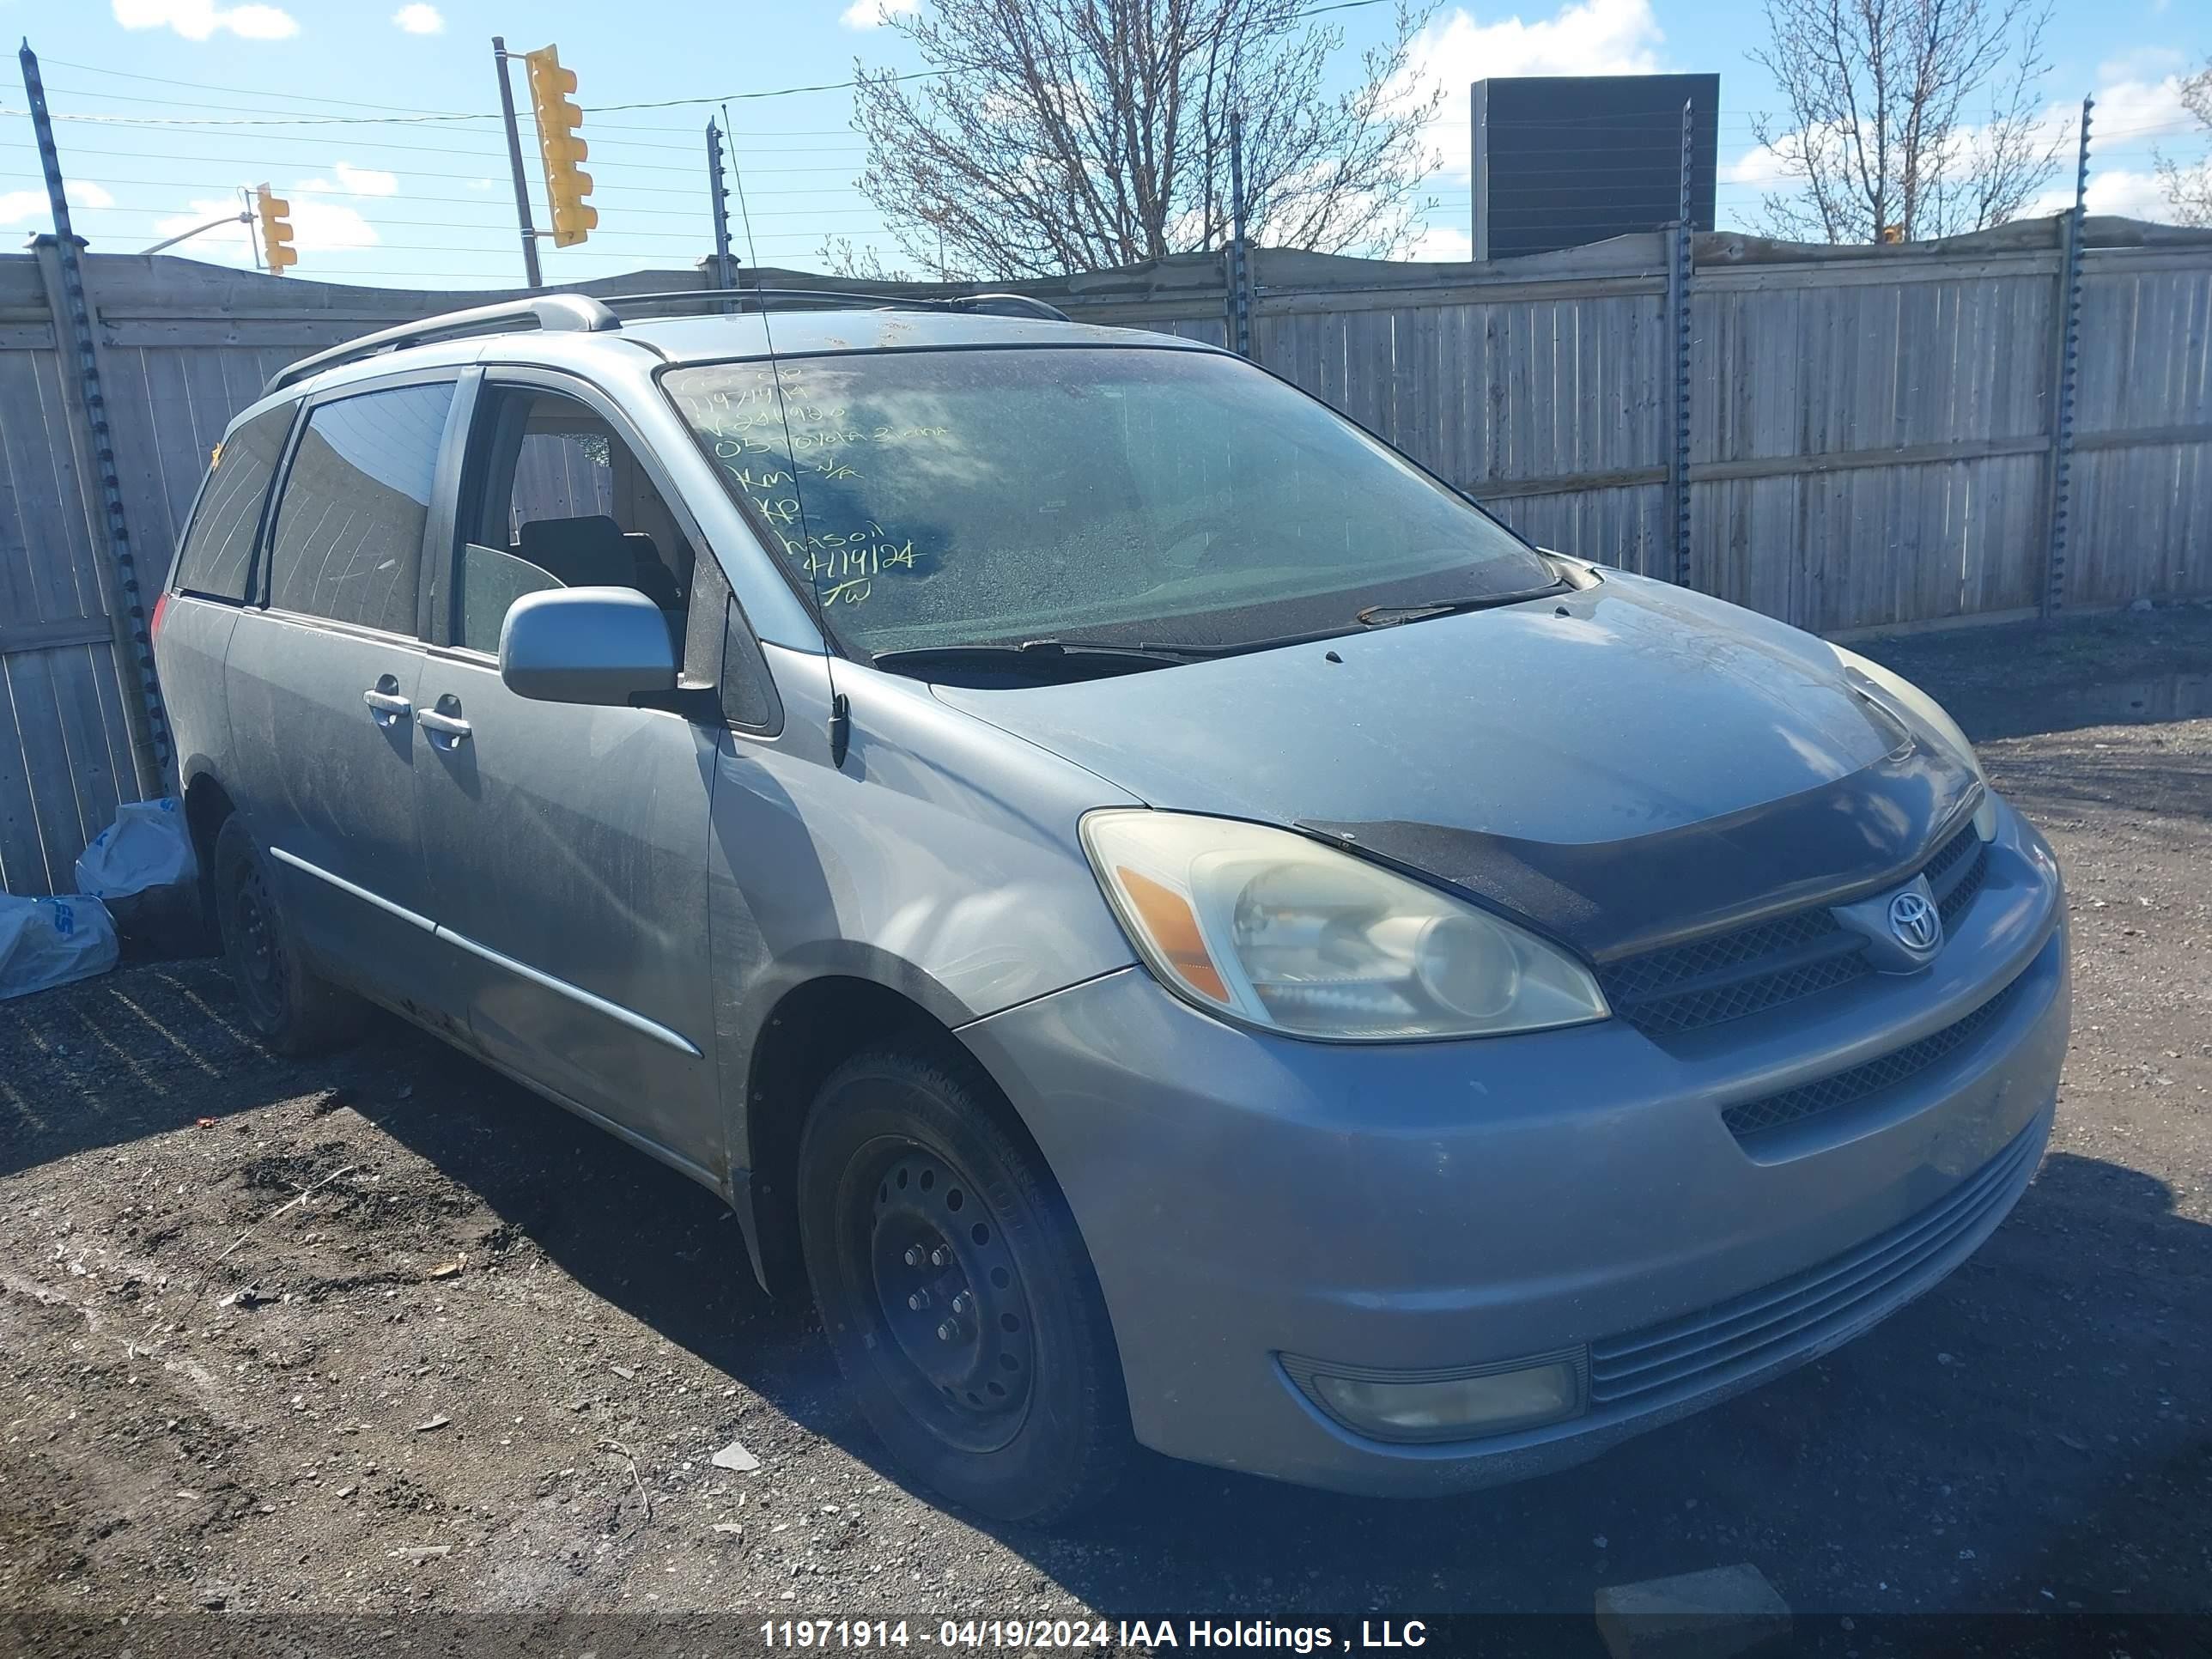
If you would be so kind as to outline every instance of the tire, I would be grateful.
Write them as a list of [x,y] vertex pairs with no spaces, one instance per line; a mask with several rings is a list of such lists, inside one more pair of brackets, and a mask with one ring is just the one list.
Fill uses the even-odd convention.
[[283,911],[268,860],[237,816],[224,820],[216,841],[213,877],[214,902],[226,966],[252,1030],[265,1045],[284,1054],[306,1054],[342,1045],[358,1035],[367,1013],[366,1005],[314,975],[305,964],[295,931]]
[[802,1134],[796,1180],[804,1258],[826,1334],[864,1415],[896,1461],[927,1486],[963,1506],[1003,1521],[1052,1525],[1103,1499],[1116,1484],[1133,1449],[1117,1350],[1094,1272],[1060,1192],[1038,1156],[1000,1126],[988,1085],[962,1067],[901,1052],[875,1052],[847,1061],[822,1085]]

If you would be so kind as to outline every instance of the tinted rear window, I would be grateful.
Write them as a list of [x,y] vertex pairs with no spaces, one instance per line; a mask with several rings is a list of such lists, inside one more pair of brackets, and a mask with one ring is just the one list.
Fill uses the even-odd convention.
[[228,436],[216,453],[208,480],[179,554],[177,586],[181,591],[203,597],[243,602],[252,572],[252,556],[264,502],[297,407],[289,403],[249,420]]
[[314,407],[288,474],[272,538],[270,602],[272,607],[411,635],[416,631],[416,588],[428,503],[453,386],[447,383],[380,390]]

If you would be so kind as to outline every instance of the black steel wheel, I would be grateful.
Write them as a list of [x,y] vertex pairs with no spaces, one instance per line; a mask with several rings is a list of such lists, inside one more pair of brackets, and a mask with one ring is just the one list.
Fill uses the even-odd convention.
[[886,1137],[848,1166],[848,1180],[865,1188],[875,1170],[873,1201],[846,1206],[854,1222],[866,1225],[867,1239],[852,1242],[868,1254],[880,1318],[900,1361],[900,1382],[912,1410],[931,1420],[943,1440],[975,1452],[995,1452],[1016,1437],[1027,1413],[1035,1371],[1031,1315],[1019,1267],[1005,1235],[985,1217],[971,1177],[918,1142]]
[[317,977],[306,964],[282,905],[268,861],[235,816],[224,821],[216,839],[214,865],[215,905],[228,970],[250,1025],[263,1042],[282,1053],[301,1054],[343,1042],[356,1034],[366,1008],[356,999]]
[[1062,1518],[1109,1491],[1131,1444],[1117,1355],[1093,1272],[1057,1188],[1033,1149],[999,1119],[1005,1109],[970,1067],[890,1053],[862,1056],[841,1067],[822,1087],[801,1143],[798,1188],[808,1272],[832,1346],[870,1422],[899,1461],[946,1496],[999,1518],[1043,1522]]

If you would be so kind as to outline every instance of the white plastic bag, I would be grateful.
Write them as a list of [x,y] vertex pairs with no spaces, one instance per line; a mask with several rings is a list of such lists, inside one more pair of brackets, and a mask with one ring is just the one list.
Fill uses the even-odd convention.
[[76,862],[75,877],[78,891],[109,901],[134,896],[155,888],[185,884],[197,878],[196,860],[184,813],[174,798],[127,803],[119,807],[116,819],[93,841]]
[[115,966],[118,953],[116,927],[101,900],[88,896],[27,898],[0,895],[0,1001],[105,973]]

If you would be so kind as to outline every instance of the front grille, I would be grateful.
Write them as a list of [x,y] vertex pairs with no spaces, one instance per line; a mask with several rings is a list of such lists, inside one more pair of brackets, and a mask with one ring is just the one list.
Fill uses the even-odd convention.
[[1869,1315],[1899,1304],[1954,1265],[1946,1259],[1959,1242],[2003,1212],[2027,1182],[2039,1146],[2039,1125],[2032,1125],[1983,1170],[1927,1211],[1829,1262],[1688,1316],[1590,1345],[1592,1406],[1650,1409],[1718,1387],[1806,1347],[1839,1339]]
[[1930,884],[1936,894],[1939,911],[1947,937],[1958,916],[1962,915],[1981,888],[1986,878],[1989,855],[1987,845],[1974,837],[1972,857],[1962,865],[1955,863],[1946,875],[1947,885],[1938,884],[1931,874]]
[[1861,1100],[1906,1082],[1964,1048],[2000,1018],[2009,1006],[2020,981],[2016,979],[1987,1001],[1957,1021],[1889,1054],[1797,1088],[1726,1109],[1722,1115],[1727,1127],[1741,1140]]
[[[1838,988],[1872,973],[1860,936],[1842,927],[1825,907],[1812,907],[1759,923],[1625,958],[1600,969],[1599,981],[1613,1012],[1648,1035],[1667,1035],[1702,1029]],[[1986,872],[1987,850],[1970,824],[1955,834],[1923,866],[1947,929],[1971,902]]]

